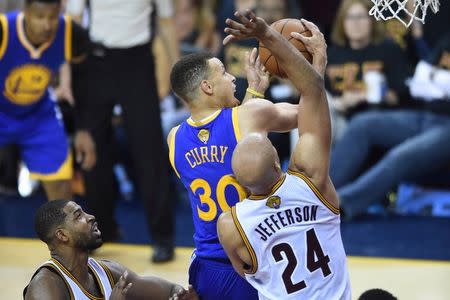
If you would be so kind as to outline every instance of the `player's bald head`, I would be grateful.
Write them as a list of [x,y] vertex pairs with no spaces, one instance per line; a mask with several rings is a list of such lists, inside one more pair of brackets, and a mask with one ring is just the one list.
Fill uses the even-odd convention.
[[237,145],[233,153],[232,162],[233,171],[239,183],[252,190],[253,189],[270,188],[280,173],[280,164],[277,152],[268,138],[264,135],[256,133],[252,133],[243,138]]

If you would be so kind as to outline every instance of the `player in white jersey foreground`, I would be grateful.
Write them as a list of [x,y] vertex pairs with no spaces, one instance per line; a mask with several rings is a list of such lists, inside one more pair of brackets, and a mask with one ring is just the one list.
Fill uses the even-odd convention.
[[[227,20],[228,28],[225,43],[231,40],[255,37],[266,45],[277,59],[301,95],[298,116],[299,140],[291,157],[288,174],[281,172],[280,163],[276,150],[265,136],[256,133],[247,136],[240,141],[234,151],[232,162],[233,171],[238,181],[250,190],[251,196],[220,216],[218,223],[219,238],[236,271],[258,290],[260,299],[351,299],[351,293],[345,253],[340,234],[340,221],[338,197],[328,174],[331,133],[329,110],[323,83],[323,74],[326,64],[326,46],[323,36],[314,24],[302,19],[302,23],[312,32],[312,37],[307,38],[294,33],[293,37],[302,41],[313,56],[313,67],[309,64],[299,52],[277,32],[268,26],[264,20],[255,16],[251,11],[235,14],[239,21]],[[316,72],[312,81],[300,81],[302,72]]]
[[130,299],[163,300],[171,299],[178,300],[199,300],[197,294],[190,286],[187,291],[177,284],[152,276],[139,276],[119,263],[106,260],[99,260],[89,257],[89,253],[102,245],[101,234],[94,216],[84,212],[80,206],[73,201],[65,200],[55,200],[44,204],[37,210],[35,217],[35,230],[40,239],[47,244],[50,251],[51,258],[39,267],[33,275],[29,285],[24,289],[23,296],[25,300],[43,299],[50,300],[70,299],[75,300],[101,299],[118,300]]

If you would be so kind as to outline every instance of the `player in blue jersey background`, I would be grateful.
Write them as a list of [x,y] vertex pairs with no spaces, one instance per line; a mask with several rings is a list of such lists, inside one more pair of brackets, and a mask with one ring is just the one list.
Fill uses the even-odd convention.
[[176,173],[188,191],[193,215],[195,231],[194,238],[196,249],[193,254],[189,272],[189,281],[194,287],[202,299],[257,299],[257,292],[235,272],[218,239],[216,227],[217,218],[223,211],[227,211],[239,201],[245,198],[246,192],[236,181],[232,173],[231,164],[231,156],[238,141],[250,133],[255,132],[266,134],[271,131],[284,132],[297,127],[297,105],[282,103],[275,104],[262,98],[268,86],[268,78],[257,58],[257,52],[255,48],[247,57],[245,68],[249,87],[242,106],[235,97],[235,77],[228,73],[219,59],[207,54],[194,54],[183,57],[174,66],[171,73],[171,84],[174,91],[186,104],[191,114],[190,118],[171,130],[168,137],[170,161]]
[[[61,7],[61,0],[27,0],[24,12],[12,12],[0,17],[0,146],[12,144],[18,145],[23,160],[31,173],[31,177],[42,181],[49,200],[71,197],[70,180],[72,176],[72,157],[60,114],[49,92],[49,86],[53,76],[58,72],[62,64],[83,56],[89,47],[89,39],[87,33],[65,16],[60,15]],[[80,130],[77,151],[83,158],[82,167],[91,168],[95,162],[94,146],[89,133]]]

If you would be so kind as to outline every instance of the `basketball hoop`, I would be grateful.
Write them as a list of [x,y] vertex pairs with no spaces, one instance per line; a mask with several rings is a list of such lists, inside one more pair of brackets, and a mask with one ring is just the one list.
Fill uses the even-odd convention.
[[[389,20],[395,18],[402,22],[407,28],[412,24],[415,19],[424,23],[428,8],[430,6],[432,11],[436,14],[439,10],[439,0],[371,0],[375,5],[370,9],[369,14],[375,17],[376,20]],[[408,5],[409,1],[413,2]]]

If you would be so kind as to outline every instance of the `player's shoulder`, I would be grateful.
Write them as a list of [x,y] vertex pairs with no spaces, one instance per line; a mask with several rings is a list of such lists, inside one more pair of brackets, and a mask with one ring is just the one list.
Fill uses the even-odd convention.
[[171,142],[177,131],[181,125],[176,125],[178,126],[173,127],[169,132],[167,136],[167,142],[169,146]]
[[228,211],[221,213],[217,221],[218,226],[225,226],[231,224],[233,221],[231,211]]
[[231,242],[238,232],[232,216],[231,210],[229,211],[223,212],[219,217],[217,221],[217,228],[220,240],[222,241],[227,240],[225,241]]
[[68,291],[65,283],[62,277],[54,271],[46,267],[41,267],[36,273],[33,277],[26,289],[24,295],[24,299],[65,299],[68,295]]
[[96,261],[107,267],[113,276],[115,281],[116,283],[120,277],[124,272],[126,269],[124,266],[117,262],[110,260],[102,259]]

